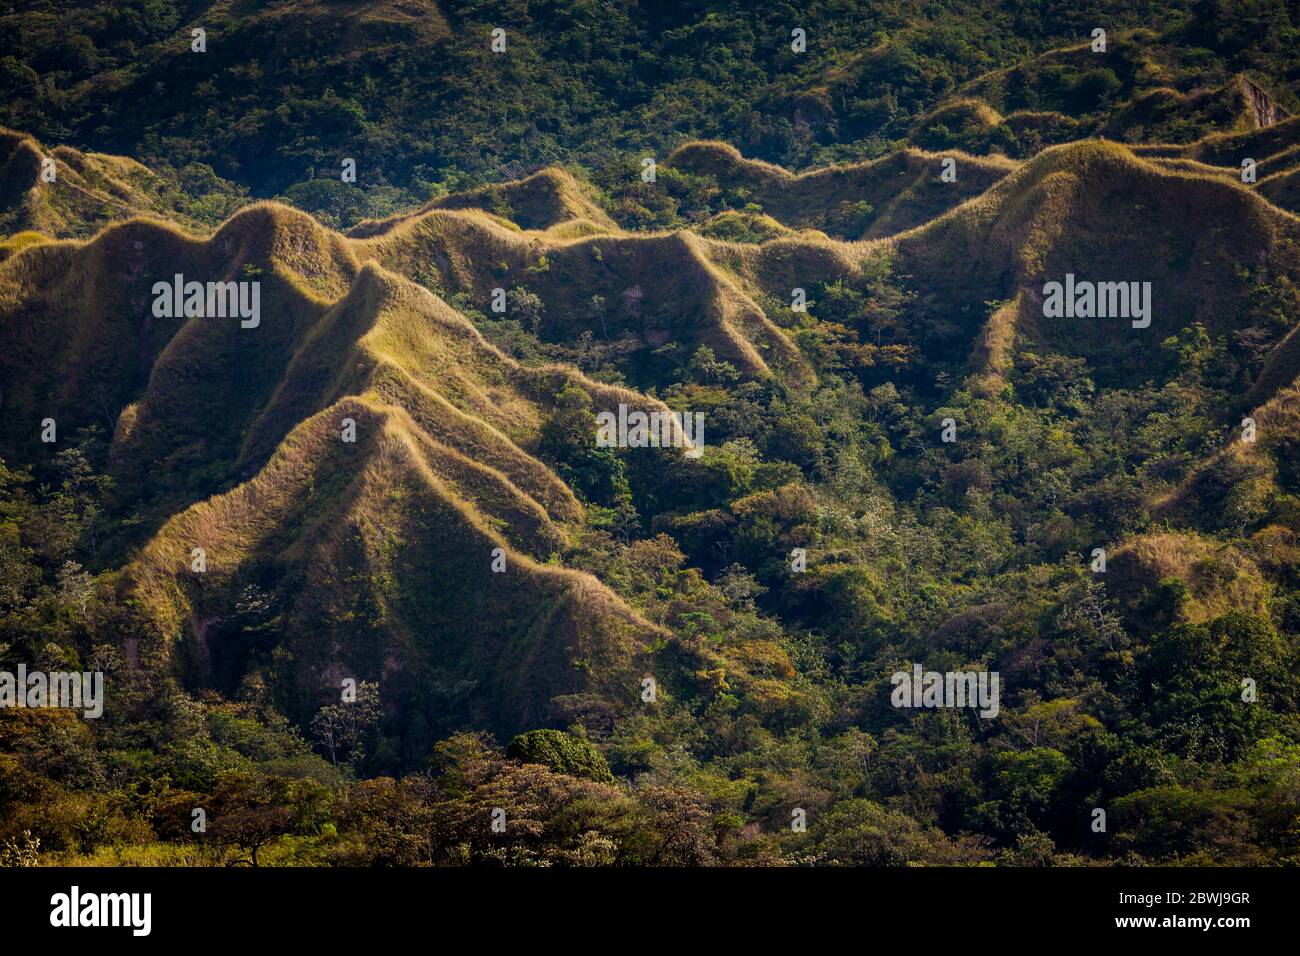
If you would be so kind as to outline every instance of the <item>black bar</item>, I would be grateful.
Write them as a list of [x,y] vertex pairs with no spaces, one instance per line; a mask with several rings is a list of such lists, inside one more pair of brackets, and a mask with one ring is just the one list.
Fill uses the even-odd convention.
[[[0,871],[0,888],[11,932],[57,939],[72,933],[127,942],[242,942],[284,936],[298,942],[373,941],[458,928],[495,941],[518,934],[521,941],[587,948],[599,940],[642,937],[666,941],[691,925],[712,925],[729,940],[750,937],[761,943],[776,934],[835,933],[849,929],[865,943],[876,933],[910,933],[935,939],[1072,940],[1104,937],[1188,941],[1192,936],[1230,945],[1257,932],[1281,933],[1294,921],[1295,870],[1223,868],[1096,868],[1042,869],[985,868],[823,869],[423,869],[409,870],[311,869],[32,869]],[[83,901],[88,893],[151,893],[149,936],[135,937],[130,927],[51,927],[52,897],[76,886]],[[1188,925],[1187,921],[1244,919],[1249,925]],[[1126,918],[1155,919],[1152,926],[1117,925]],[[1195,894],[1228,894],[1198,900]]]

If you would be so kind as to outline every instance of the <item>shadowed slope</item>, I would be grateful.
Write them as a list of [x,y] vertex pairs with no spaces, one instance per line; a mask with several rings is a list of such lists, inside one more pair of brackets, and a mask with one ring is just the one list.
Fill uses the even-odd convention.
[[[584,511],[570,489],[530,451],[563,388],[585,390],[595,406],[667,410],[661,403],[559,367],[523,368],[488,344],[471,324],[422,287],[357,257],[349,242],[294,211],[271,204],[246,209],[203,241],[146,220],[113,226],[89,242],[36,245],[0,266],[5,331],[22,344],[2,365],[6,421],[16,421],[4,453],[12,462],[58,451],[36,440],[41,414],[57,416],[64,437],[87,419],[86,389],[104,388],[101,415],[117,422],[110,459],[125,508],[160,530],[129,565],[123,585],[153,621],[155,647],[197,681],[233,689],[250,660],[237,608],[250,587],[291,611],[275,645],[306,666],[278,675],[294,713],[305,718],[330,695],[334,669],[381,682],[399,714],[414,714],[441,730],[460,719],[509,731],[558,718],[556,707],[610,706],[636,695],[629,662],[655,629],[589,576],[537,563],[557,556]],[[261,283],[261,321],[249,329],[234,318],[161,319],[151,314],[151,284],[178,273],[199,281],[227,279]],[[425,691],[440,674],[477,688],[446,713]],[[189,571],[193,548],[207,551],[210,569],[202,575]],[[489,574],[494,548],[503,548],[506,572]],[[353,641],[360,620],[376,641]],[[202,502],[212,486],[231,489]]]
[[[119,506],[141,520],[147,542],[129,561],[123,585],[148,615],[154,646],[195,681],[232,691],[247,677],[277,685],[293,715],[304,717],[330,698],[342,676],[379,680],[399,713],[441,730],[463,722],[509,730],[588,708],[618,707],[635,696],[638,655],[658,632],[594,579],[558,566],[585,518],[583,505],[537,450],[562,391],[577,389],[599,410],[624,405],[664,411],[662,403],[557,366],[525,367],[500,352],[433,290],[452,289],[486,313],[495,288],[537,295],[540,337],[568,341],[590,330],[638,341],[629,378],[658,383],[650,357],[663,344],[708,345],[749,376],[775,376],[794,386],[812,381],[811,366],[760,304],[788,300],[790,289],[860,275],[865,256],[888,252],[919,297],[904,313],[918,347],[939,353],[950,343],[929,336],[929,316],[943,316],[984,387],[995,392],[1013,368],[1017,341],[1095,362],[1101,385],[1144,380],[1161,341],[1198,321],[1218,335],[1236,329],[1254,268],[1295,277],[1299,221],[1219,174],[1139,157],[1114,143],[1088,142],[1046,151],[932,222],[890,238],[857,244],[793,234],[759,244],[722,242],[686,232],[565,238],[508,228],[480,210],[427,209],[361,238],[346,238],[283,206],[262,203],[242,211],[205,239],[144,219],[108,227],[90,241],[35,244],[0,264],[0,323],[15,346],[0,359],[5,457],[22,464],[56,452],[35,439],[43,416],[57,416],[63,436],[92,420],[115,426],[110,468],[124,494]],[[1152,324],[1137,330],[1124,318],[1054,321],[1041,317],[1043,282],[1071,271],[1083,279],[1153,282]],[[160,319],[151,310],[153,284],[179,273],[188,279],[259,282],[262,296],[258,327],[242,328],[237,318]],[[1294,346],[1280,333],[1251,400],[1276,403],[1295,377]],[[251,593],[273,616],[251,628],[239,609]],[[207,552],[208,571],[190,570],[194,547]],[[248,642],[269,641],[282,655],[270,671],[267,649]],[[507,571],[492,574],[493,548],[501,548]]]
[[1296,186],[1300,172],[1300,117],[1291,117],[1265,128],[1230,134],[1212,134],[1185,146],[1158,146],[1136,147],[1134,152],[1147,157],[1175,158],[1218,170],[1224,176],[1239,182],[1245,160],[1255,160],[1257,183],[1253,188],[1275,205],[1293,212],[1300,212],[1300,189]]

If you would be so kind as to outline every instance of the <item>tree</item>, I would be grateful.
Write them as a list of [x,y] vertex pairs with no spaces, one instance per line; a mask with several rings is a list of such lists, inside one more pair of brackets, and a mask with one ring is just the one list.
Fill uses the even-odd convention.
[[732,383],[739,379],[739,372],[731,363],[718,359],[710,347],[702,345],[697,348],[687,366],[687,373],[704,384],[717,384],[724,385]]
[[327,751],[331,760],[337,768],[340,758],[358,769],[366,755],[367,738],[377,726],[382,715],[378,683],[363,681],[357,685],[355,701],[324,706],[313,718],[310,727],[315,741]]
[[615,780],[604,757],[587,741],[558,730],[541,729],[527,732],[512,739],[507,746],[506,755],[521,762],[542,764],[554,771],[576,777],[612,784]]
[[635,834],[636,852],[634,862],[652,866],[690,866],[711,865],[716,861],[717,845],[712,826],[711,815],[700,794],[680,786],[657,786],[638,791],[638,826]]
[[254,774],[237,771],[226,771],[219,776],[213,799],[215,813],[210,825],[210,836],[219,846],[236,847],[248,855],[231,861],[228,865],[246,864],[255,867],[259,865],[259,850],[290,830],[294,814],[289,798],[289,788],[285,785]]
[[512,315],[522,324],[526,325],[534,336],[539,336],[541,324],[544,316],[544,304],[538,295],[524,288],[511,288],[506,296],[508,313]]
[[598,447],[595,440],[598,427],[590,396],[574,383],[568,383],[556,394],[554,411],[542,425],[539,451],[573,489],[590,501],[607,507],[632,509],[631,493],[623,463],[614,448]]
[[975,861],[986,855],[977,841],[954,842],[938,829],[925,826],[905,814],[888,810],[871,800],[849,799],[835,804],[811,830],[812,859],[821,864],[867,866],[901,866],[912,864],[948,865]]

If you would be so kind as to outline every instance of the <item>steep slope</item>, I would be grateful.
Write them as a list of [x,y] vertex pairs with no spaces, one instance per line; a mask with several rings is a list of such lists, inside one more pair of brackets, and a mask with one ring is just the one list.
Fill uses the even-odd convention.
[[[539,338],[570,342],[589,332],[634,341],[626,377],[647,387],[663,380],[656,349],[707,345],[747,377],[798,390],[816,385],[811,363],[768,312],[789,302],[790,289],[859,280],[867,260],[884,254],[916,293],[898,315],[909,341],[935,361],[956,361],[988,396],[1006,390],[1022,348],[1084,358],[1100,386],[1121,387],[1161,376],[1160,343],[1198,324],[1223,337],[1255,320],[1243,310],[1259,277],[1295,281],[1300,222],[1213,168],[1175,157],[1141,157],[1117,144],[1092,141],[1047,150],[1022,166],[959,159],[958,185],[973,166],[991,182],[922,226],[863,243],[840,242],[809,232],[738,244],[683,232],[560,236],[551,228],[522,230],[476,206],[486,192],[454,209],[431,207],[342,236],[300,212],[272,203],[245,208],[206,238],[143,219],[108,226],[90,240],[35,243],[0,263],[0,321],[13,345],[0,359],[0,458],[45,466],[58,449],[37,441],[43,418],[55,417],[64,442],[85,424],[111,428],[117,513],[134,518],[110,545],[124,556],[120,592],[145,615],[136,658],[165,661],[194,686],[242,693],[261,680],[294,718],[306,721],[346,677],[380,681],[394,720],[413,719],[435,735],[460,722],[502,730],[621,711],[665,634],[594,577],[564,567],[588,519],[587,508],[539,448],[563,394],[581,394],[592,409],[667,409],[662,402],[555,365],[524,366],[494,347],[448,300],[485,322],[497,289],[508,290],[507,309],[529,310]],[[872,165],[795,177],[698,146],[677,160],[728,159],[730,171],[791,216],[889,180],[931,176],[935,156],[909,151]],[[1151,281],[1151,326],[1134,330],[1126,317],[1058,321],[1042,316],[1042,284],[1069,273],[1098,281]],[[157,317],[152,308],[154,282],[185,279],[260,283],[260,320]],[[1267,329],[1266,354],[1246,399],[1270,436],[1294,433],[1268,410],[1288,408],[1297,368],[1291,324]],[[504,190],[518,204],[542,190],[535,226],[567,221],[559,177]],[[1149,546],[1119,543],[1120,571],[1130,550],[1149,565]],[[1203,558],[1177,551],[1169,565],[1182,573]],[[903,221],[906,188],[882,221]],[[1286,459],[1267,464],[1286,488]],[[1168,514],[1184,525],[1192,518],[1170,503]]]
[[[1240,14],[1201,5],[1186,22],[1173,17],[1159,28],[1120,29],[1111,15],[1077,23],[1076,41],[986,72],[961,84],[912,126],[909,141],[930,149],[961,148],[978,153],[1002,153],[1025,158],[1051,146],[1091,136],[1138,144],[1185,143],[1193,137],[1236,135],[1269,128],[1290,118],[1283,97],[1293,102],[1285,54],[1241,58],[1239,45],[1226,41]],[[1281,36],[1268,36],[1260,45],[1285,44]],[[1104,45],[1092,32],[1100,27],[1105,29]]]
[[[1159,166],[1114,143],[1086,142],[1047,150],[979,198],[928,225],[891,239],[899,254],[901,271],[919,278],[933,307],[957,310],[970,301],[1003,301],[1022,296],[1016,333],[1048,349],[1087,358],[1109,382],[1140,381],[1151,376],[1162,341],[1196,322],[1216,336],[1238,329],[1249,290],[1260,274],[1300,275],[1300,220],[1274,207],[1248,189],[1225,178]],[[1043,317],[1043,284],[1064,280],[1067,273],[1092,282],[1151,282],[1151,326],[1135,329],[1124,317],[1049,319]],[[983,319],[965,326],[970,347],[983,326]],[[1273,345],[1279,345],[1289,326],[1270,330]],[[1196,209],[1196,224],[1187,222],[1188,209]],[[1006,343],[1005,332],[994,337]]]
[[[1273,391],[1259,387],[1246,397],[1240,415],[1231,419],[1219,447],[1192,470],[1189,476],[1167,495],[1154,503],[1156,515],[1190,526],[1213,530],[1246,528],[1269,510],[1270,504],[1281,496],[1295,496],[1300,490],[1300,388],[1297,365],[1292,347],[1286,374],[1274,378],[1287,383]],[[1267,393],[1267,400],[1257,403]]]
[[[1296,213],[1300,214],[1300,165],[1269,176],[1259,182],[1259,192],[1276,205]],[[1300,155],[1294,158],[1300,159]]]
[[[1300,272],[1300,219],[1268,203],[1224,170],[1198,163],[1141,157],[1116,143],[1087,142],[1048,149],[980,197],[930,224],[890,240],[903,269],[925,289],[914,322],[932,314],[967,316],[958,344],[968,349],[969,384],[982,395],[1011,398],[1014,365],[1022,352],[1083,357],[1089,376],[1109,390],[1167,384],[1177,375],[1169,356],[1171,345],[1204,331],[1219,348],[1233,349],[1248,338],[1257,353],[1249,376],[1212,415],[1218,429],[1183,478],[1145,503],[1167,529],[1110,542],[1112,572],[1106,587],[1128,615],[1142,621],[1163,580],[1177,578],[1190,584],[1180,612],[1184,621],[1205,621],[1234,609],[1267,614],[1270,587],[1259,567],[1270,561],[1275,542],[1227,546],[1211,535],[1240,535],[1270,514],[1285,524],[1300,483],[1296,443],[1300,355],[1295,292]],[[1081,281],[1151,282],[1150,326],[1135,329],[1129,316],[1055,318],[1044,316],[1044,282],[1062,281],[1068,272]],[[984,312],[960,311],[972,297],[990,303]],[[1195,222],[1184,222],[1186,210],[1195,210]]]
[[760,377],[778,371],[798,380],[812,375],[806,360],[761,308],[710,262],[708,241],[687,232],[606,236],[572,239],[520,235],[479,213],[430,210],[356,245],[359,255],[375,257],[388,268],[411,276],[428,275],[432,265],[437,287],[468,296],[483,313],[492,308],[494,290],[524,289],[540,298],[533,312],[537,333],[543,340],[575,340],[585,331],[613,340],[631,334],[637,346],[624,370],[633,384],[643,386],[655,381],[655,349],[674,341],[689,354],[705,344],[746,374]]
[[[276,382],[294,342],[323,310],[328,299],[345,291],[358,265],[343,238],[326,231],[305,215],[279,206],[254,206],[238,215],[204,241],[163,223],[140,220],[110,226],[85,243],[61,242],[28,248],[0,266],[0,314],[15,346],[0,359],[10,417],[0,429],[0,446],[7,453],[30,442],[36,422],[53,416],[65,436],[90,423],[113,429],[119,409],[138,396],[145,385],[176,396],[179,417],[158,430],[173,453],[188,447],[188,466],[220,467],[237,450],[240,415],[263,398],[259,390]],[[201,281],[258,281],[263,287],[261,326],[242,330],[238,318],[204,323],[154,317],[152,287],[177,275]],[[262,348],[241,348],[251,333]]]
[[1167,144],[1133,145],[1133,152],[1144,156],[1179,157],[1198,161],[1205,164],[1230,168],[1239,171],[1242,158],[1254,158],[1263,170],[1268,170],[1270,160],[1273,166],[1289,165],[1295,162],[1293,154],[1300,143],[1300,117],[1287,117],[1270,126],[1227,133],[1219,132],[1211,133],[1186,144]]
[[[120,493],[118,505],[151,538],[126,570],[121,588],[148,613],[150,654],[173,662],[191,681],[234,689],[249,664],[234,609],[250,587],[272,595],[277,607],[292,609],[276,646],[303,664],[276,676],[296,715],[305,719],[332,693],[325,676],[339,670],[384,683],[395,714],[423,713],[428,726],[445,727],[451,718],[427,692],[431,680],[472,681],[478,690],[456,703],[458,718],[506,731],[575,714],[574,708],[614,706],[635,696],[631,661],[657,631],[593,578],[541,563],[556,558],[584,513],[570,488],[531,452],[561,390],[577,387],[599,408],[667,409],[633,392],[593,382],[569,368],[522,368],[489,345],[469,323],[424,289],[359,257],[350,242],[293,210],[271,204],[248,208],[205,240],[142,219],[110,227],[88,242],[33,245],[0,266],[0,323],[16,344],[0,366],[0,391],[6,409],[5,460],[38,463],[65,446],[36,438],[43,417],[55,417],[64,445],[80,425],[115,422],[109,466]],[[247,329],[235,318],[166,319],[152,315],[152,283],[178,273],[194,279],[260,282],[261,320]],[[208,554],[205,573],[191,572],[191,551],[198,546]],[[354,631],[361,618],[376,640],[357,645]],[[497,547],[507,570],[487,574]]]
[[[501,534],[526,539],[529,523],[545,525],[545,516],[500,474],[429,438],[402,409],[367,398],[345,398],[297,426],[252,481],[173,517],[126,571],[126,587],[149,609],[162,642],[191,682],[230,687],[244,675],[249,647],[228,624],[240,596],[251,584],[272,595],[284,618],[275,645],[297,663],[274,674],[294,716],[303,719],[337,696],[342,677],[377,681],[393,712],[431,728],[444,727],[451,716],[503,731],[578,716],[561,698],[583,694],[607,707],[632,700],[639,685],[632,665],[655,630],[590,576],[535,563]],[[206,573],[191,572],[193,548],[206,551]],[[340,429],[349,418],[357,427],[356,443],[340,441]],[[449,701],[437,688],[461,681],[460,697]],[[410,743],[416,752],[430,742],[416,733]],[[505,564],[501,573],[488,572],[498,553]]]
[[1229,134],[1212,134],[1182,146],[1157,145],[1135,147],[1135,152],[1142,156],[1166,158],[1175,157],[1179,160],[1193,162],[1240,182],[1244,160],[1255,160],[1256,190],[1277,206],[1296,212],[1300,211],[1300,197],[1296,191],[1297,175],[1300,171],[1300,116],[1283,119],[1268,127]]

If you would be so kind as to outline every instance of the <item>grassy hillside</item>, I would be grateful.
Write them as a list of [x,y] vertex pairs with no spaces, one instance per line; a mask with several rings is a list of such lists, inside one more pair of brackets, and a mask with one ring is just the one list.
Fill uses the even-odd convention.
[[[190,169],[185,177],[160,175],[129,158],[80,151],[63,145],[48,150],[30,137],[0,127],[0,231],[12,234],[26,233],[50,237],[87,236],[107,222],[153,213],[191,227],[229,214],[246,200],[238,189],[213,177],[211,170]],[[42,165],[47,159],[53,163],[52,171]]]

